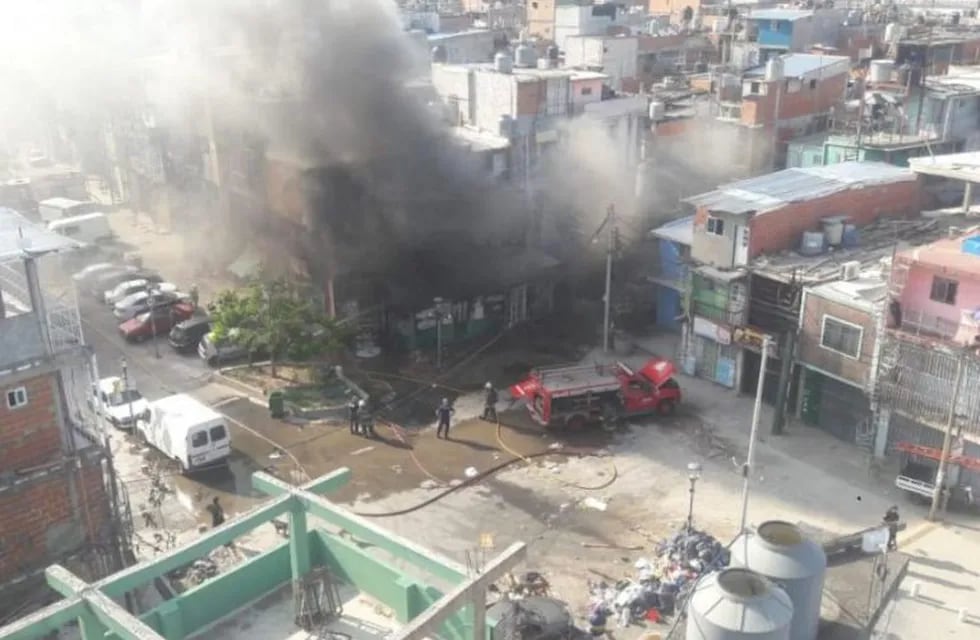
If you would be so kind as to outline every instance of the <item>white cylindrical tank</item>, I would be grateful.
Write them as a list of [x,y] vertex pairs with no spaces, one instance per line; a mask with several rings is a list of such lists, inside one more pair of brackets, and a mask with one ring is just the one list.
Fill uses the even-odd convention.
[[739,537],[732,546],[732,565],[745,567],[778,583],[793,602],[793,612],[789,640],[816,640],[819,626],[823,588],[827,564],[826,554],[821,546],[805,536],[797,526],[784,521],[771,521],[761,524],[755,532],[748,532]]
[[513,62],[512,58],[507,54],[499,51],[494,58],[494,64],[496,72],[508,74],[512,72]]
[[894,61],[887,59],[880,59],[870,61],[869,78],[871,83],[883,83],[891,81],[894,68]]
[[793,614],[793,606],[788,595],[780,588],[758,573],[742,568],[731,568],[709,575],[698,584],[690,598],[685,640],[789,640],[790,626]]
[[666,110],[666,104],[660,101],[651,101],[649,105],[649,112],[648,110],[649,117],[653,122],[658,122],[664,119]]
[[765,82],[771,82],[781,80],[784,75],[784,63],[781,57],[777,56],[768,60],[765,69]]
[[884,39],[884,43],[895,43],[901,36],[901,26],[896,23],[888,23],[885,28]]
[[841,244],[844,231],[844,217],[828,217],[821,220],[823,231],[827,244],[835,247]]
[[521,68],[534,68],[537,64],[537,53],[533,46],[525,43],[521,43],[515,48],[514,65]]

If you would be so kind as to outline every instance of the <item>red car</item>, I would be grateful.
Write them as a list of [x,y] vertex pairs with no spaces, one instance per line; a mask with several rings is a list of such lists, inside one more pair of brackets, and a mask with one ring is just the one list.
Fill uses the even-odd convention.
[[166,336],[174,325],[191,317],[194,312],[194,306],[188,303],[179,303],[172,305],[158,308],[150,312],[145,312],[119,325],[120,334],[128,341],[134,342],[146,340],[152,338],[154,333],[158,336]]

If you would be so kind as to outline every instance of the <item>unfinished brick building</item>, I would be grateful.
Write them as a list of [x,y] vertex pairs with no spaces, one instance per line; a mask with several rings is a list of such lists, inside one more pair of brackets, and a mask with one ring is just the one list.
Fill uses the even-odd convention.
[[83,344],[77,308],[70,290],[41,287],[38,272],[39,263],[58,258],[44,258],[44,254],[72,249],[71,241],[38,228],[11,210],[0,209],[0,376],[0,616],[44,603],[47,590],[41,586],[44,568],[55,562],[67,562],[90,577],[106,574],[118,568],[124,557],[116,488],[103,437],[91,415],[86,411],[84,395],[91,384],[89,350]]

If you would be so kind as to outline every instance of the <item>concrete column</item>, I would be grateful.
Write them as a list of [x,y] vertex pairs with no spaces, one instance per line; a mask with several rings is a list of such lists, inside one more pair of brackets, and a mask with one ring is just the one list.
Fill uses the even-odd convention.
[[473,640],[486,640],[486,593],[481,589],[477,589],[471,602],[473,609]]
[[880,409],[874,419],[876,424],[873,453],[875,458],[884,458],[886,454],[891,413],[889,409]]
[[102,640],[108,632],[108,628],[90,611],[86,610],[78,616],[79,629],[84,640]]
[[963,213],[969,213],[972,202],[973,190],[973,186],[974,186],[972,182],[967,182],[965,185],[965,189],[963,201]]
[[290,512],[289,519],[290,558],[292,578],[294,582],[303,578],[310,571],[310,554],[306,512],[302,505],[294,505]]

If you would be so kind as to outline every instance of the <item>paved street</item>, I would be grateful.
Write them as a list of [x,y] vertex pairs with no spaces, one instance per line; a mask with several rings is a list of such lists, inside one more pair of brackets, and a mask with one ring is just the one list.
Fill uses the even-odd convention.
[[[612,580],[630,575],[632,563],[650,551],[626,552],[619,547],[646,547],[682,524],[689,500],[685,464],[694,459],[704,465],[695,500],[695,523],[725,540],[737,530],[741,480],[733,463],[744,460],[752,403],[704,381],[680,376],[685,400],[680,413],[672,419],[637,421],[626,434],[593,434],[582,442],[570,442],[567,436],[541,433],[519,408],[502,414],[504,443],[490,424],[473,419],[480,407],[468,397],[460,398],[453,441],[436,440],[430,430],[408,432],[379,425],[380,438],[372,442],[349,434],[344,425],[319,423],[304,426],[270,418],[257,392],[250,399],[242,389],[228,386],[196,356],[175,354],[162,336],[157,345],[124,343],[107,308],[83,295],[80,301],[86,337],[97,353],[101,376],[120,375],[120,358],[126,355],[132,382],[151,400],[173,393],[189,393],[228,416],[235,450],[230,467],[183,479],[166,461],[119,432],[113,437],[117,461],[133,502],[138,544],[163,548],[197,534],[194,525],[205,524],[203,505],[218,495],[231,515],[262,499],[250,489],[250,474],[262,468],[290,479],[321,474],[343,465],[353,469],[352,484],[331,497],[366,515],[409,510],[383,519],[383,525],[461,560],[473,553],[482,534],[489,534],[500,548],[517,539],[529,542],[532,559],[526,568],[545,572],[558,594],[582,614],[587,597],[586,582],[605,576]],[[910,606],[889,611],[880,638],[917,638],[897,632],[908,624],[905,617],[924,607],[941,611],[948,637],[970,637],[971,624],[957,622],[958,609],[969,605],[967,596],[975,591],[977,568],[949,559],[948,549],[973,534],[969,528],[927,528],[922,508],[905,502],[893,487],[890,473],[869,473],[867,454],[818,430],[792,425],[784,437],[767,437],[770,412],[765,408],[749,518],[754,524],[772,518],[805,522],[834,532],[854,531],[877,523],[888,504],[899,503],[909,528],[903,550],[916,556],[899,598]],[[572,445],[607,449],[613,457],[545,458],[518,464],[416,511],[412,509],[472,473],[485,471],[513,457],[510,449],[526,454]],[[153,491],[157,477],[168,490],[157,513],[165,522],[145,522],[140,514]],[[265,548],[282,540],[270,528],[254,532],[239,541],[246,548]],[[641,342],[642,351],[670,356],[675,348],[672,335]],[[911,598],[911,581],[920,581],[923,596]],[[162,276],[184,283],[163,269]],[[648,357],[638,350],[633,359]]]

